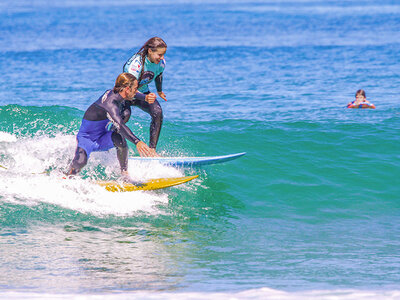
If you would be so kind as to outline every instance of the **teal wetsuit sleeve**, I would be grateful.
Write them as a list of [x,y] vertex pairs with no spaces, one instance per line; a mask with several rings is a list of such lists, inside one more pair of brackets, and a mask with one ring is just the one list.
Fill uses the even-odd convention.
[[141,58],[140,55],[134,55],[126,62],[123,68],[123,72],[127,72],[135,76],[137,80],[138,79],[139,79],[140,74],[143,67],[141,62]]

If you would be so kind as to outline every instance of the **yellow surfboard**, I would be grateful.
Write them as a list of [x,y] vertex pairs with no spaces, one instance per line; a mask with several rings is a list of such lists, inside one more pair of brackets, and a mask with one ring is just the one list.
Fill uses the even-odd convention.
[[166,178],[153,179],[140,183],[124,183],[116,181],[97,181],[96,183],[103,187],[107,190],[111,192],[126,192],[142,190],[146,191],[147,190],[153,190],[165,188],[181,184],[192,180],[198,177],[198,174],[193,176]]

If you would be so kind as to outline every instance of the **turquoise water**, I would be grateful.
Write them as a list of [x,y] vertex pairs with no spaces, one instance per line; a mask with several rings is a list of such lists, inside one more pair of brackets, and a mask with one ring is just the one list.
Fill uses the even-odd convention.
[[[268,299],[391,299],[400,297],[400,210],[399,191],[400,161],[398,136],[400,131],[399,80],[400,5],[394,1],[354,1],[332,2],[307,1],[151,2],[151,7],[135,1],[108,2],[42,1],[3,2],[0,7],[0,164],[8,169],[0,168],[0,298],[88,297],[162,299],[213,298]],[[119,173],[115,150],[93,154],[81,177],[67,181],[59,179],[71,160],[76,146],[75,138],[85,109],[107,89],[111,88],[126,59],[154,34],[163,37],[168,44],[167,63],[163,87],[169,101],[163,102],[164,122],[158,149],[164,156],[199,156],[246,152],[245,156],[232,162],[195,169],[178,169],[158,165],[130,164],[130,171],[135,180],[200,174],[199,178],[185,185],[154,192],[110,193],[90,182],[96,179],[116,178]],[[149,117],[139,110],[134,110],[129,125],[142,140],[148,141]],[[376,110],[352,110],[344,108],[361,87]],[[137,155],[131,143],[130,155]]]

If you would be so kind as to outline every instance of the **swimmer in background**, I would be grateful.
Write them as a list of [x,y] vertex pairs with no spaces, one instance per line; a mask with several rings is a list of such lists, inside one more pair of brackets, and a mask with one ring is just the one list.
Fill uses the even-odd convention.
[[357,91],[355,95],[356,100],[349,103],[348,102],[347,108],[370,108],[374,109],[375,108],[374,104],[373,104],[366,99],[366,94],[364,90],[361,89]]

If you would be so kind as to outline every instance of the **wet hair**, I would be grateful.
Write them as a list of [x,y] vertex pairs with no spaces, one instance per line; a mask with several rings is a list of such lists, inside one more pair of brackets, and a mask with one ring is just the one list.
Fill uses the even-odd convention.
[[356,92],[355,97],[357,97],[357,95],[361,95],[366,98],[366,94],[364,90],[360,89]]
[[141,63],[142,67],[138,81],[140,82],[142,78],[143,74],[145,59],[148,54],[148,50],[150,49],[155,52],[158,48],[167,48],[167,43],[166,45],[165,41],[158,37],[152,37],[142,46],[136,54],[141,56]]
[[117,77],[113,91],[114,93],[118,93],[122,91],[125,87],[132,87],[137,80],[137,78],[133,75],[129,73],[122,73]]

